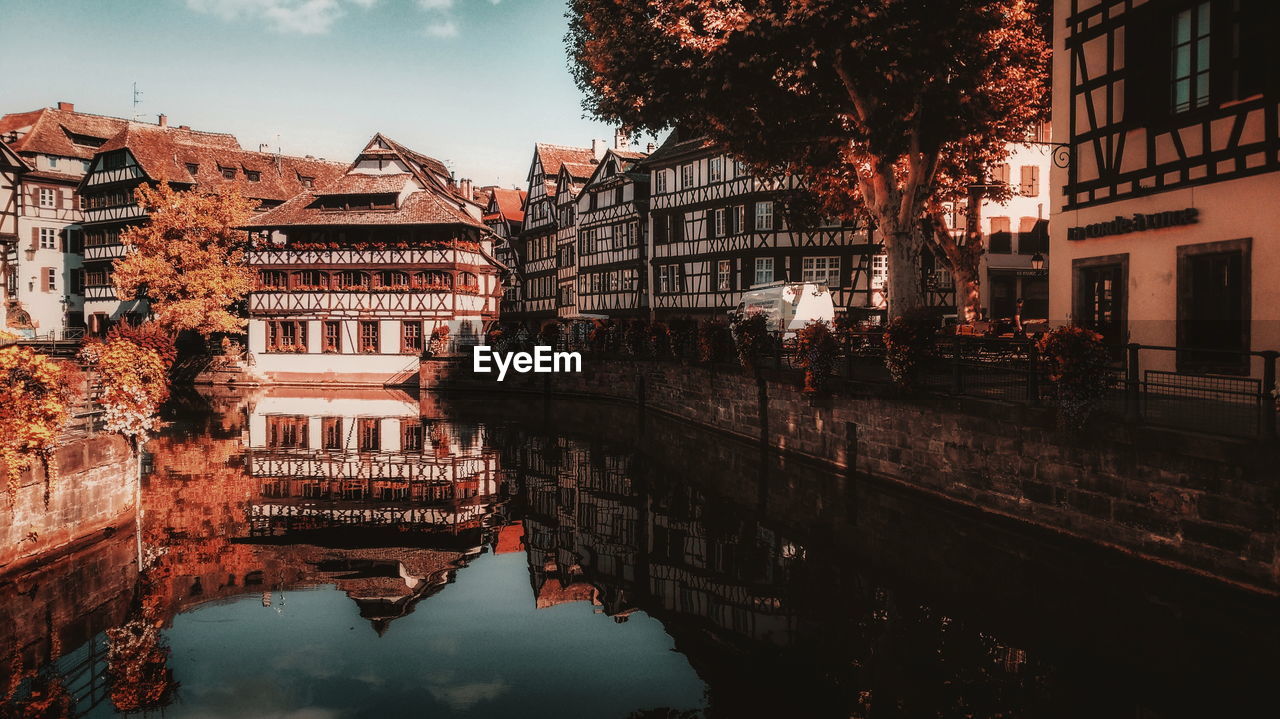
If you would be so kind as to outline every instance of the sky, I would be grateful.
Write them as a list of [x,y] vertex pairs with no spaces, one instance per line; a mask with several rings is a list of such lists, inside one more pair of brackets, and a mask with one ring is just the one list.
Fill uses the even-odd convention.
[[[0,66],[0,115],[73,101],[78,111],[151,121],[167,113],[170,124],[235,134],[244,148],[255,149],[263,142],[287,154],[306,154],[347,162],[379,131],[412,149],[437,158],[478,185],[524,186],[535,142],[588,146],[593,138],[612,138],[612,128],[584,117],[581,96],[569,73],[563,40],[567,25],[565,0],[0,0],[0,27],[5,27],[5,50]],[[135,109],[132,95],[134,82],[142,95]]]

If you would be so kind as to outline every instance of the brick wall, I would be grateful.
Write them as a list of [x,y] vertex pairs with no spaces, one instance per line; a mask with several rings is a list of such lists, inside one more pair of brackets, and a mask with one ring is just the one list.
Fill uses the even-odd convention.
[[1277,451],[1246,442],[1120,426],[1105,427],[1079,438],[1055,430],[1051,413],[1046,410],[973,399],[896,397],[881,387],[848,385],[836,396],[814,399],[801,393],[796,375],[775,372],[758,378],[728,369],[709,369],[662,362],[587,359],[582,374],[510,374],[499,384],[492,375],[472,376],[468,362],[457,359],[424,360],[420,378],[423,389],[504,391],[608,398],[625,401],[745,438],[766,438],[771,447],[845,468],[853,456],[856,469],[923,491],[1162,562],[1275,593],[1280,589]]
[[0,572],[40,555],[66,548],[106,529],[118,526],[132,516],[135,501],[137,464],[126,442],[120,436],[104,434],[71,442],[56,449],[49,465],[54,470],[50,477],[39,461],[22,473],[15,497],[0,492]]

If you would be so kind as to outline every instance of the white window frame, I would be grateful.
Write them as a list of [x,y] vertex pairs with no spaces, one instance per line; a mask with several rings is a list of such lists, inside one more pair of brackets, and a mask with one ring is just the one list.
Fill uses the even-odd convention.
[[708,182],[721,182],[724,178],[723,167],[724,169],[724,158],[720,156],[709,158],[708,163]]
[[769,231],[774,229],[774,203],[770,201],[757,202],[755,206],[754,229],[757,231]]
[[688,189],[696,185],[696,167],[694,162],[684,164],[680,168],[680,189]]
[[840,258],[836,256],[816,256],[802,258],[802,282],[822,282],[832,288],[840,286]]
[[54,250],[58,249],[58,232],[57,228],[45,227],[39,228],[39,248]]
[[732,260],[723,259],[718,261],[717,272],[717,287],[718,291],[725,292],[730,291],[732,287],[731,279],[732,273]]
[[727,213],[724,208],[714,210],[714,233],[716,237],[723,237],[727,236],[726,227],[726,217]]
[[871,263],[870,288],[874,290],[883,290],[887,283],[888,277],[888,254],[877,254],[872,256]]
[[734,215],[733,230],[735,234],[742,234],[745,230],[745,205],[737,205],[733,207]]
[[39,188],[38,193],[38,206],[41,208],[55,208],[57,203],[56,191],[49,188]]
[[45,274],[45,283],[46,291],[53,292],[57,291],[57,268],[44,268]]
[[654,193],[667,193],[666,170],[656,170],[654,174]]
[[774,282],[775,262],[774,257],[759,257],[755,259],[754,266],[753,287]]

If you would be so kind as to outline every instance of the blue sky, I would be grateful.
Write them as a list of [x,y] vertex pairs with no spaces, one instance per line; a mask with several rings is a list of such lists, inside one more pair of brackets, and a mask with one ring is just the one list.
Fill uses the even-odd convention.
[[569,74],[563,47],[565,2],[555,0],[0,0],[0,25],[7,29],[0,82],[0,112],[19,112],[70,100],[82,111],[132,118],[131,87],[135,80],[143,94],[136,112],[149,121],[166,112],[171,123],[235,134],[246,149],[266,142],[288,154],[309,154],[348,162],[374,132],[380,131],[414,149],[445,161],[478,184],[523,185],[535,141],[588,146],[592,137],[612,137],[610,127],[582,117],[581,98]]

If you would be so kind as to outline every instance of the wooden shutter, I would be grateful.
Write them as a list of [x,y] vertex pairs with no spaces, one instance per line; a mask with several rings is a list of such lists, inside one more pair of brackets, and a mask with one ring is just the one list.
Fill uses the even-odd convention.
[[791,280],[798,282],[803,280],[803,255],[798,253],[793,255],[789,258],[791,263]]
[[739,289],[746,290],[750,288],[754,280],[754,258],[739,258],[736,260],[739,264],[739,279],[740,285]]
[[32,233],[30,249],[35,250],[39,248],[39,241],[40,227],[32,227]]
[[53,268],[49,267],[41,267],[40,271],[42,291],[49,292],[54,289],[50,280]]
[[843,288],[853,288],[852,281],[853,259],[851,254],[847,250],[839,255],[839,265],[840,279],[839,286]]

